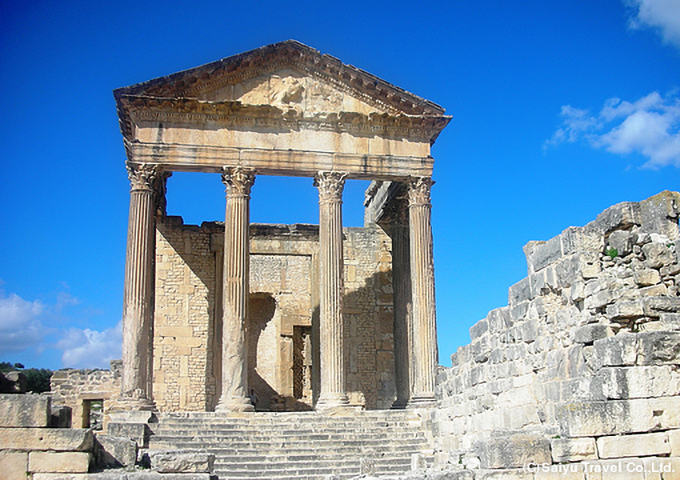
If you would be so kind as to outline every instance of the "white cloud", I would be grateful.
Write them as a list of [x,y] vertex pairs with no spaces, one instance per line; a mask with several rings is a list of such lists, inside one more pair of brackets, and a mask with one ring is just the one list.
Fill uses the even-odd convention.
[[57,294],[57,302],[55,306],[56,310],[61,311],[64,307],[77,305],[80,304],[80,300],[77,298],[66,292],[61,292]]
[[680,1],[676,0],[624,0],[625,4],[632,8],[633,14],[629,21],[629,26],[635,29],[647,26],[658,30],[665,43],[668,43],[680,48]]
[[633,103],[614,98],[607,100],[598,115],[592,115],[587,111],[563,105],[561,112],[562,124],[545,144],[544,148],[583,139],[596,148],[602,148],[611,153],[625,155],[636,153],[648,159],[643,166],[647,168],[660,168],[671,164],[680,168],[680,99],[675,95],[669,95],[664,98],[656,91]]
[[113,328],[101,331],[71,328],[67,331],[65,336],[57,343],[57,348],[63,349],[62,362],[64,367],[79,368],[108,368],[110,360],[121,358],[122,340],[122,320]]
[[0,290],[0,354],[20,351],[30,347],[39,348],[44,335],[44,329],[39,319],[45,311],[45,306],[38,300],[31,302],[25,300],[13,293],[7,296]]

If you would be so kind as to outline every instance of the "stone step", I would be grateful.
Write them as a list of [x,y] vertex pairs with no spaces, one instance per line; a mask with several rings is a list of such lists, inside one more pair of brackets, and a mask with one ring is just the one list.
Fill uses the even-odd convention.
[[293,455],[303,455],[310,452],[321,454],[327,452],[337,452],[341,454],[351,454],[359,452],[379,453],[383,452],[398,453],[419,452],[423,450],[428,450],[427,442],[407,443],[396,445],[312,445],[308,444],[296,446],[259,444],[259,445],[230,445],[226,447],[219,446],[225,444],[211,444],[198,441],[181,443],[176,442],[149,442],[149,448],[153,450],[172,450],[180,447],[186,449],[204,449],[220,455],[255,455],[264,453],[268,455],[279,455],[286,453]]
[[369,455],[349,458],[337,457],[308,458],[304,460],[287,460],[283,457],[278,460],[269,460],[257,463],[253,462],[239,462],[237,458],[232,459],[229,461],[215,461],[215,468],[221,470],[247,469],[244,466],[248,466],[247,470],[266,470],[287,469],[295,465],[313,465],[318,468],[347,467],[360,465],[361,458],[365,458],[373,460],[376,465],[386,466],[395,465],[402,467],[410,465],[410,458],[376,458]]
[[397,474],[409,471],[412,454],[426,452],[432,449],[428,442],[426,424],[420,416],[411,411],[384,411],[380,412],[357,412],[351,415],[322,415],[314,412],[294,413],[265,413],[225,415],[212,413],[158,414],[159,423],[150,425],[153,434],[149,440],[149,449],[203,449],[215,455],[215,473],[221,479],[299,479],[321,480],[331,474],[345,479],[361,475],[362,458],[373,463],[376,474]]
[[319,439],[338,438],[348,438],[355,437],[381,439],[379,438],[410,437],[417,435],[425,435],[420,429],[414,429],[374,430],[370,431],[354,430],[335,430],[331,431],[315,430],[302,430],[304,429],[276,431],[276,430],[257,431],[202,429],[185,429],[187,428],[176,429],[164,428],[164,429],[153,432],[155,436],[205,436],[225,438],[271,438],[275,436],[290,439],[303,436],[313,436]]
[[230,435],[259,435],[261,436],[274,434],[279,435],[294,435],[302,433],[307,434],[320,434],[333,435],[353,433],[363,435],[393,435],[405,432],[411,433],[416,432],[425,432],[424,426],[419,425],[407,427],[402,427],[372,428],[367,427],[361,428],[348,427],[344,428],[311,428],[302,426],[294,428],[237,428],[206,426],[166,426],[159,428],[155,428],[150,431],[155,434],[163,434],[171,432],[193,433],[210,433]]
[[208,442],[212,440],[219,441],[229,440],[231,442],[287,442],[291,443],[315,441],[330,442],[351,442],[356,440],[378,442],[382,441],[391,442],[395,440],[415,440],[425,438],[421,432],[400,432],[373,434],[364,434],[360,432],[327,434],[319,433],[312,433],[306,434],[299,432],[292,432],[288,434],[274,432],[270,434],[253,433],[249,435],[242,432],[232,434],[224,433],[193,431],[170,431],[154,435],[150,438],[179,440],[186,439],[197,439]]
[[243,424],[202,422],[167,422],[155,426],[151,425],[152,430],[168,428],[210,428],[232,430],[246,429],[255,430],[267,429],[286,430],[296,430],[301,428],[313,430],[338,430],[352,428],[371,430],[375,430],[413,428],[420,426],[421,422],[402,423],[398,422],[387,424],[378,424],[366,422],[360,423],[327,424],[317,423],[311,424],[303,423],[297,424],[293,423],[275,424]]
[[[361,475],[361,466],[358,461],[350,465],[338,465],[322,466],[318,465],[310,466],[292,466],[289,464],[284,466],[260,469],[242,468],[237,467],[228,469],[223,469],[216,466],[215,473],[221,480],[249,478],[252,479],[301,479],[320,480],[324,479],[329,475],[333,475],[342,478],[352,478]],[[410,459],[408,462],[388,464],[383,464],[376,462],[374,466],[373,474],[378,475],[403,474],[410,470]]]

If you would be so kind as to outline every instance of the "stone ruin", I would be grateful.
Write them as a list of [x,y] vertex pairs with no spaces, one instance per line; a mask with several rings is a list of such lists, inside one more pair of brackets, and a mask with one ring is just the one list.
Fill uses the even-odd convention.
[[623,202],[607,209],[585,227],[571,227],[547,242],[531,242],[525,246],[529,275],[509,289],[509,306],[496,309],[470,329],[472,342],[452,355],[452,369],[440,369],[437,381],[437,408],[434,412],[437,463],[489,471],[507,469],[501,478],[581,478],[672,479],[680,476],[680,322],[678,224],[680,193],[666,191],[638,203]]
[[[287,41],[115,92],[132,183],[126,271],[123,360],[112,363],[112,370],[61,370],[53,376],[51,395],[5,394],[0,400],[0,470],[11,478],[94,480],[142,479],[275,478],[508,479],[680,479],[680,264],[677,246],[680,193],[664,192],[641,202],[613,205],[585,227],[570,227],[552,240],[526,244],[528,276],[510,288],[508,306],[496,309],[470,329],[471,343],[452,354],[452,368],[436,367],[436,337],[429,193],[432,162],[428,148],[449,120],[438,106],[296,42]],[[257,225],[248,222],[248,201],[255,174],[314,176],[320,195],[320,225]],[[225,221],[193,226],[165,214],[165,183],[171,171],[220,172],[227,188]],[[345,178],[373,179],[366,195],[366,222],[363,228],[342,228],[339,205]],[[260,399],[255,412],[246,394],[255,388]]]

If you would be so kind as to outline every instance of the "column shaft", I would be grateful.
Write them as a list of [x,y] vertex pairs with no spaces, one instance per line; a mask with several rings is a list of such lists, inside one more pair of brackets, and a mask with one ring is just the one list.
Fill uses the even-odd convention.
[[215,411],[252,411],[253,407],[248,399],[247,380],[247,360],[245,336],[249,290],[249,209],[250,191],[255,179],[254,170],[240,167],[225,168],[222,177],[227,189],[226,200],[223,281],[222,389],[221,396]]
[[411,397],[408,405],[414,406],[429,405],[435,402],[434,392],[436,369],[438,361],[434,280],[433,248],[432,240],[430,191],[433,181],[428,177],[409,178],[408,188],[409,202],[410,258],[413,311],[413,332],[412,343]]
[[121,383],[121,400],[130,410],[150,410],[155,408],[152,398],[152,340],[154,297],[155,216],[154,183],[159,172],[156,165],[143,164],[138,166],[127,164],[131,185],[124,288],[123,323],[123,369]]
[[416,375],[410,373],[411,364],[409,360],[412,356],[409,350],[413,336],[412,327],[412,312],[409,239],[408,206],[405,198],[396,198],[394,202],[394,209],[390,226],[392,245],[392,264],[394,319],[393,329],[394,339],[395,373],[397,396],[392,408],[404,408],[409,402],[411,378]]
[[347,172],[319,172],[315,178],[315,185],[319,190],[320,219],[319,234],[320,304],[320,362],[321,376],[320,395],[316,408],[325,408],[348,405],[349,401],[345,389],[343,300],[344,290],[343,263],[342,193]]

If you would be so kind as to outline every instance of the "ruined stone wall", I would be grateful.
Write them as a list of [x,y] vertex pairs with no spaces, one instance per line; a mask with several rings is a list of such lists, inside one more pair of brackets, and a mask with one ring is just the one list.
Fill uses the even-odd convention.
[[[221,292],[223,225],[205,222],[201,227],[184,225],[179,217],[166,217],[157,227],[155,320],[154,325],[154,400],[161,411],[211,411],[219,398],[221,353]],[[292,399],[295,382],[293,364],[299,360],[299,336],[309,333],[313,347],[310,358],[301,361],[311,365],[309,375],[310,386],[318,393],[318,227],[307,225],[266,225],[254,224],[250,228],[251,242],[249,322],[247,328],[249,383],[259,396],[261,409],[307,409],[313,407],[314,397]],[[345,281],[345,354],[348,394],[352,403],[370,408],[389,408],[396,397],[394,376],[390,239],[379,226],[344,229]]]
[[344,254],[345,258],[345,291],[344,304],[345,334],[345,366],[347,378],[347,388],[351,403],[364,405],[370,409],[379,409],[390,408],[396,397],[396,387],[394,369],[393,310],[392,286],[391,240],[379,226],[372,225],[365,228],[345,228]]
[[[508,469],[506,478],[615,478],[600,473],[623,468],[620,478],[662,478],[649,472],[665,468],[680,472],[680,447],[680,265],[678,261],[678,215],[680,211],[680,193],[664,192],[639,203],[621,203],[606,210],[585,227],[572,227],[547,242],[530,242],[525,248],[529,276],[509,289],[509,305],[492,311],[470,329],[472,342],[452,355],[452,368],[440,369],[437,381],[438,409],[434,412],[437,438],[437,461],[450,467]],[[572,476],[540,476],[543,470],[522,468],[532,462]],[[561,463],[571,465],[571,470],[558,470]]]
[[160,411],[206,411],[214,403],[216,379],[213,372],[213,352],[211,340],[215,332],[216,254],[211,241],[211,234],[224,229],[213,223],[204,223],[201,227],[182,224],[180,217],[166,217],[157,224],[156,249],[156,272],[153,344],[153,397]]
[[111,370],[91,369],[62,369],[53,373],[50,381],[51,385],[51,401],[53,406],[66,406],[71,408],[73,428],[84,428],[89,427],[89,414],[87,402],[94,400],[103,400],[103,415],[108,414],[112,398],[120,392],[121,387],[122,361],[114,359],[111,363]]

